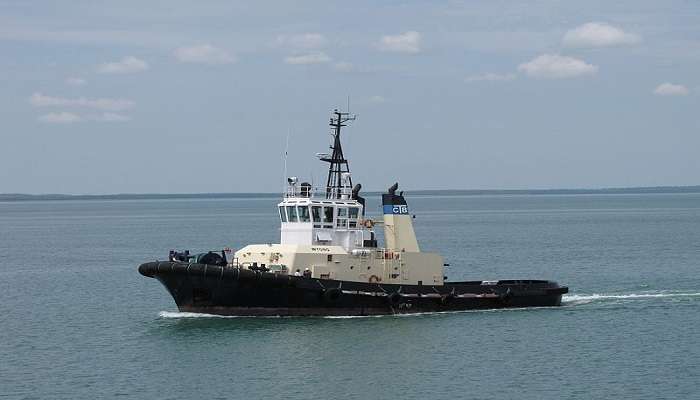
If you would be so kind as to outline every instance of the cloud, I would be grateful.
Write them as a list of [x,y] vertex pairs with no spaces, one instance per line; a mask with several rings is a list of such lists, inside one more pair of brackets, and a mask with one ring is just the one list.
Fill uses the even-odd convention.
[[295,65],[317,64],[330,62],[332,60],[329,56],[322,52],[316,52],[300,55],[285,57],[284,62],[288,64]]
[[343,61],[333,63],[332,68],[337,71],[344,73],[370,73],[389,72],[393,73],[397,72],[397,68],[393,67],[385,66],[373,65],[359,65]]
[[281,46],[290,47],[294,49],[317,49],[327,46],[328,41],[322,34],[316,33],[302,33],[304,34],[284,35],[277,36],[277,44]]
[[382,37],[377,45],[380,50],[392,52],[415,54],[421,51],[420,44],[421,46],[421,33],[414,31],[409,31],[404,33],[396,35],[388,35]]
[[82,86],[86,84],[87,82],[85,79],[77,77],[70,77],[65,80],[65,84],[72,86]]
[[41,122],[56,124],[67,124],[82,121],[82,118],[78,115],[68,112],[58,112],[56,113],[51,113],[40,116],[38,119]]
[[567,31],[562,41],[564,46],[569,47],[605,47],[635,44],[641,42],[641,37],[637,35],[625,32],[621,29],[605,23],[589,22],[571,30]]
[[487,81],[491,82],[496,81],[510,81],[515,79],[516,75],[512,73],[503,74],[489,73],[485,73],[485,74],[469,76],[470,77],[465,78],[465,82],[469,83]]
[[48,96],[39,93],[35,93],[30,96],[29,103],[36,107],[79,107],[90,108],[108,111],[119,111],[128,109],[134,106],[134,102],[129,100],[121,99],[97,98],[99,99],[76,98],[74,99]]
[[384,103],[387,101],[385,97],[378,95],[374,95],[376,96],[372,96],[369,98],[369,102],[372,103],[377,104]]
[[132,56],[128,56],[119,61],[104,63],[98,66],[98,73],[115,74],[123,74],[139,72],[149,69],[148,63],[142,60]]
[[123,122],[131,120],[131,118],[127,116],[121,114],[106,112],[100,115],[91,117],[90,119],[95,121],[106,122]]
[[655,88],[653,92],[655,95],[666,96],[684,96],[689,94],[689,90],[685,86],[676,84],[668,83],[662,83]]
[[47,123],[58,124],[68,124],[78,122],[90,121],[103,122],[120,122],[131,121],[130,117],[120,114],[107,112],[97,115],[80,115],[70,112],[56,112],[43,115],[37,118],[39,121]]
[[333,65],[334,69],[341,72],[351,72],[355,70],[355,66],[351,63],[347,62],[338,62]]
[[197,45],[177,48],[174,53],[175,57],[181,62],[186,63],[198,63],[214,65],[221,64],[230,64],[236,61],[235,57],[231,54],[224,50],[213,46],[209,44]]
[[518,70],[531,77],[553,79],[570,78],[595,74],[598,70],[598,66],[586,63],[585,61],[571,57],[554,54],[543,54],[528,62],[518,65]]

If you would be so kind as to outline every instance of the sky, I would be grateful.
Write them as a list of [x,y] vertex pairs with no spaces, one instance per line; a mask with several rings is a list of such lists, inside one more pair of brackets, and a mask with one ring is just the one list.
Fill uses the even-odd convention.
[[0,193],[54,193],[79,194],[237,192],[276,192],[282,189],[285,148],[288,174],[319,184],[325,179],[325,166],[314,155],[329,150],[328,118],[335,107],[358,115],[342,135],[353,178],[368,190],[383,190],[397,180],[403,189],[515,189],[588,188],[700,184],[700,2],[679,0],[563,1],[253,1],[0,1]]

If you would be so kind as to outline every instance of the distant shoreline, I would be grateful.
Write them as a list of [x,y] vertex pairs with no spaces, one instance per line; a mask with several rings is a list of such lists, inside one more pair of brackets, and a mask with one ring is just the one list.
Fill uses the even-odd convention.
[[[669,186],[591,189],[522,189],[466,190],[411,190],[410,193],[416,195],[442,195],[446,196],[473,195],[555,195],[596,194],[647,194],[700,193],[700,185],[693,186]],[[35,201],[81,200],[138,200],[161,199],[210,199],[247,198],[278,198],[280,193],[181,193],[179,194],[115,194],[93,195],[43,194],[0,194],[0,202]],[[367,191],[366,195],[379,195],[380,192]]]

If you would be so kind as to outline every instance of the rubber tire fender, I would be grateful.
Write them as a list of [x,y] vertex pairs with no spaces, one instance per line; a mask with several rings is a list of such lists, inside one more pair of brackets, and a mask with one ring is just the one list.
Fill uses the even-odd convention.
[[500,294],[500,301],[507,304],[513,295],[511,288],[507,288],[507,289],[504,293]]
[[329,303],[334,303],[338,301],[341,297],[343,293],[341,289],[335,288],[329,288],[324,291],[323,295],[324,301],[325,301]]
[[397,305],[399,304],[401,300],[401,296],[400,293],[396,292],[390,293],[387,297],[388,302],[392,305]]
[[452,303],[455,298],[455,297],[454,293],[449,293],[440,297],[440,303],[443,305],[447,305],[451,303]]

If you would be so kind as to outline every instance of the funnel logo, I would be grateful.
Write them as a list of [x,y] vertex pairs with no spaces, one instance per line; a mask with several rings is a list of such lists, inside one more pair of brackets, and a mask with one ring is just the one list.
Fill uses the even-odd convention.
[[409,214],[408,213],[408,209],[407,205],[403,204],[405,205],[385,205],[383,206],[383,210],[384,214],[403,215]]

